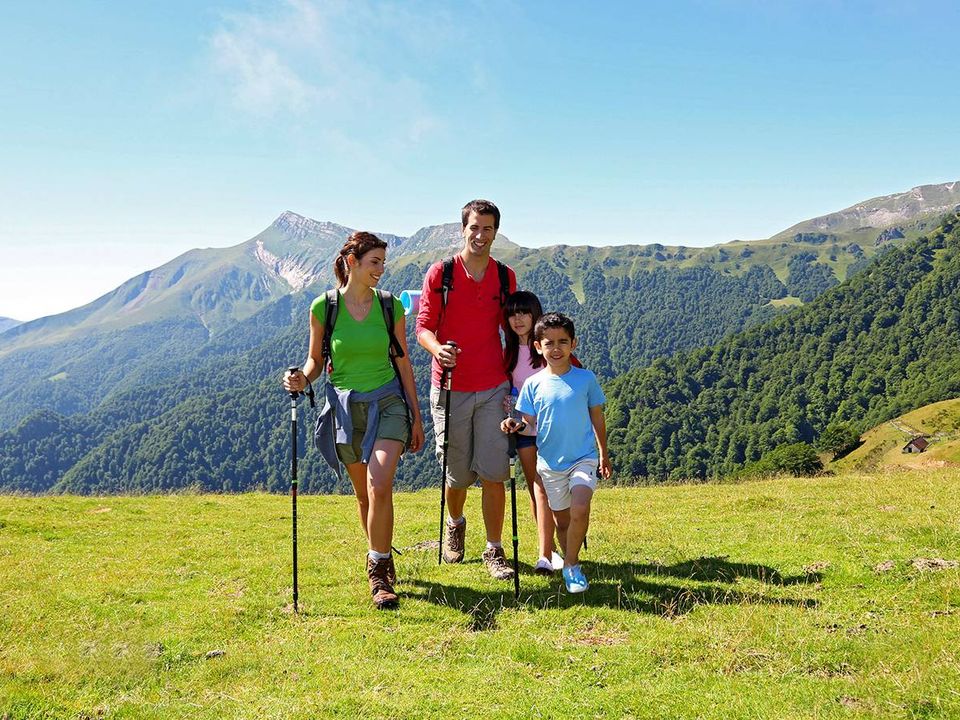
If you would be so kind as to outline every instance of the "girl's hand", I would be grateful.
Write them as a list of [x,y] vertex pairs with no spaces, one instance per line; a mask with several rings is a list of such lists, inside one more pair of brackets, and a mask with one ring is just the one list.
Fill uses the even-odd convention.
[[413,422],[411,430],[411,438],[408,447],[411,452],[418,452],[423,447],[425,440],[424,430],[421,418],[416,418]]
[[502,421],[500,425],[501,431],[508,434],[518,432],[525,424],[513,418],[508,417]]

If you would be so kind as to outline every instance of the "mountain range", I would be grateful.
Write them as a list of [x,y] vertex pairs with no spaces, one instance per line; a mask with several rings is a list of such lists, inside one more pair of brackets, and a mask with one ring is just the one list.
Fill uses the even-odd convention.
[[[279,421],[279,371],[305,354],[308,302],[330,284],[332,259],[351,229],[286,212],[258,236],[229,249],[192,251],[135,278],[92,303],[63,314],[18,325],[0,333],[0,490],[104,492],[198,486],[214,490],[280,489],[285,481],[286,430]],[[944,212],[960,206],[960,183],[949,183],[882,197],[795,226],[767,240],[734,242],[706,248],[655,245],[606,247],[563,246],[529,249],[498,236],[496,255],[516,268],[521,285],[537,292],[548,308],[570,312],[582,330],[580,357],[605,380],[648,367],[658,359],[712,345],[733,334],[768,323],[797,305],[809,303],[874,262],[934,229]],[[426,227],[408,238],[378,232],[389,244],[390,272],[383,280],[388,289],[418,288],[427,265],[460,246],[459,223]],[[397,485],[416,488],[435,474],[431,452],[404,462]],[[304,461],[304,490],[346,490],[309,454]],[[421,395],[426,395],[427,357],[409,338]],[[617,418],[633,413],[616,400]],[[675,472],[673,466],[648,473],[659,477]],[[894,219],[889,225],[858,225]]]

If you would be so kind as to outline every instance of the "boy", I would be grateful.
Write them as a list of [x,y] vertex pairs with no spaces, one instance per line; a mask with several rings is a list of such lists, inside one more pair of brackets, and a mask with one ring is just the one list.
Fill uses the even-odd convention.
[[555,520],[560,544],[564,555],[563,577],[568,593],[582,593],[589,587],[579,562],[579,552],[588,528],[591,501],[598,474],[606,479],[611,475],[603,411],[604,395],[592,371],[572,366],[571,356],[576,344],[574,323],[561,313],[547,313],[539,319],[534,327],[535,348],[546,360],[547,366],[525,382],[516,406],[523,419],[506,418],[500,428],[507,433],[522,431],[529,424],[537,423],[537,470],[543,482]]

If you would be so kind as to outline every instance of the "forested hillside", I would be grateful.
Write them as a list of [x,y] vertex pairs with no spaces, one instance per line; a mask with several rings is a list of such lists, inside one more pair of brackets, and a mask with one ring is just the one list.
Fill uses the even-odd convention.
[[[504,239],[498,254],[517,268],[520,285],[539,294],[546,308],[565,311],[578,323],[580,359],[610,385],[611,442],[622,478],[702,477],[730,471],[783,443],[814,438],[831,419],[848,420],[860,427],[913,406],[948,396],[951,374],[929,358],[956,349],[956,341],[930,313],[914,309],[915,287],[927,287],[929,274],[951,278],[953,225],[898,251],[928,220],[922,214],[896,227],[797,233],[790,237],[698,249],[657,246],[523,248]],[[278,386],[281,370],[305,357],[309,300],[326,288],[320,281],[265,304],[258,312],[216,334],[190,314],[77,334],[58,342],[10,350],[0,356],[0,490],[96,492],[143,491],[195,486],[211,490],[282,489],[289,480],[288,400]],[[382,284],[394,291],[419,287],[427,265],[456,240],[458,225],[428,227],[411,238],[392,238],[390,271]],[[313,234],[323,238],[323,253],[346,228],[299,217],[297,227],[274,226],[264,236],[278,253],[287,242],[300,254],[300,265],[284,266],[278,255],[272,272],[302,269]],[[396,484],[403,489],[432,485],[438,473],[431,448],[403,461]],[[300,472],[305,491],[348,490],[308,451]],[[421,398],[427,397],[427,357],[407,329]],[[184,278],[177,272],[159,286],[158,308],[167,307],[169,290]],[[939,309],[944,301],[938,286],[928,289],[925,303]],[[314,413],[303,404],[301,449]],[[812,304],[768,325],[777,315],[804,301]],[[876,238],[866,250],[848,238]],[[309,255],[311,272],[322,274],[317,260]],[[746,329],[747,333],[727,342],[722,339]]]
[[960,395],[960,215],[949,215],[940,228],[914,242],[887,253],[861,273],[802,308],[710,347],[655,361],[650,367],[629,372],[609,383],[607,415],[615,463],[624,475],[657,479],[714,476],[728,473],[780,445],[813,440],[833,421],[846,421],[861,431],[915,407]]
[[[161,490],[195,485],[209,490],[282,489],[288,481],[288,399],[279,386],[280,373],[290,363],[301,363],[306,351],[308,301],[321,287],[283,299],[210,342],[173,347],[175,334],[167,334],[168,350],[155,364],[97,365],[98,354],[91,349],[88,360],[94,370],[111,373],[112,384],[94,411],[69,416],[49,410],[39,411],[0,436],[0,490],[104,492]],[[582,330],[581,358],[605,379],[679,349],[701,346],[774,314],[770,301],[786,292],[772,272],[758,268],[739,278],[704,269],[639,273],[635,279],[605,280],[598,268],[589,269],[582,281],[587,300],[582,306],[575,297],[570,279],[543,261],[519,276],[521,285],[537,292],[547,307],[570,313]],[[399,487],[416,488],[433,483],[437,470],[431,448],[404,460],[397,480]],[[346,491],[350,487],[331,473],[311,451],[302,460],[301,475],[304,491]],[[414,343],[410,321],[408,339],[422,401],[428,397],[428,355]],[[385,278],[385,286],[395,291],[420,285],[423,268],[409,264]],[[303,400],[302,425],[307,426],[314,416]],[[301,448],[307,448],[307,436],[302,427]]]

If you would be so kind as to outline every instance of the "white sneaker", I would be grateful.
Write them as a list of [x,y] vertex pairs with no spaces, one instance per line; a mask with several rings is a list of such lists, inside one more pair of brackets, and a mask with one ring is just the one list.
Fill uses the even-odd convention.
[[553,550],[551,559],[552,565],[552,570],[557,571],[562,570],[563,566],[563,557],[559,555],[556,551]]
[[554,567],[550,559],[544,557],[540,557],[535,565],[534,570],[535,574],[548,576],[552,576],[554,572]]

